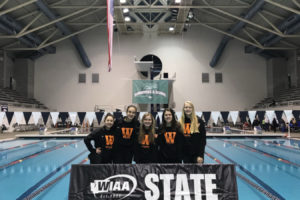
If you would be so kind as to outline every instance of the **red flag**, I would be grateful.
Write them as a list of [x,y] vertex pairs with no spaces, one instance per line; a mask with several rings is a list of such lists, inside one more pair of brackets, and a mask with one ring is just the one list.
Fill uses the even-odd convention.
[[112,46],[113,40],[113,17],[114,13],[113,0],[107,0],[107,22],[108,40],[108,67],[109,72],[111,71],[112,63],[112,50],[113,44]]

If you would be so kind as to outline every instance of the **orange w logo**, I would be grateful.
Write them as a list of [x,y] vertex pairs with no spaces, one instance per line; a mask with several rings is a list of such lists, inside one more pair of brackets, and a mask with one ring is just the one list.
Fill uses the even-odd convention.
[[185,123],[184,126],[184,136],[186,137],[190,137],[191,132],[190,125],[192,124],[188,123]]
[[107,148],[111,149],[114,142],[114,136],[112,135],[105,135],[106,143],[106,148]]
[[121,128],[123,137],[125,139],[130,139],[131,136],[133,131],[133,128]]
[[174,144],[176,133],[177,132],[165,132],[165,134],[164,134],[167,144]]
[[144,139],[141,143],[141,145],[145,148],[149,148],[150,143],[149,140],[149,135],[145,135],[144,138]]

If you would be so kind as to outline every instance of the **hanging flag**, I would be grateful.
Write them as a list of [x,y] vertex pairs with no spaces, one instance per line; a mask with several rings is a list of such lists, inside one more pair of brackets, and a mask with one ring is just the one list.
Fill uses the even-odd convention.
[[198,117],[202,118],[202,112],[200,110],[199,112],[195,112],[195,113]]
[[211,116],[215,124],[219,123],[218,122],[218,120],[221,115],[219,111],[213,111],[212,113],[211,111]]
[[[177,120],[180,121],[182,114],[182,112],[177,112],[175,113],[177,117]],[[162,121],[162,118],[161,119]]]
[[0,112],[0,127],[3,123],[3,121],[5,114],[5,112]]
[[234,124],[236,123],[238,116],[238,111],[230,111],[230,115],[232,120]]
[[70,118],[73,125],[74,125],[75,121],[76,121],[77,113],[78,112],[68,112]]
[[111,71],[112,63],[112,50],[113,44],[112,46],[113,40],[113,19],[114,13],[113,0],[107,0],[107,23],[108,41],[108,58],[109,56],[108,64],[109,72]]
[[93,125],[92,124],[94,120],[95,118],[96,120],[96,117],[95,112],[86,112],[86,118],[89,122],[89,125]]
[[252,124],[254,120],[256,115],[256,111],[248,111],[248,114],[251,122]]
[[39,120],[41,116],[41,112],[32,112],[34,123],[36,125],[37,125]]
[[[59,112],[50,112],[50,113],[54,127],[56,125],[59,114]],[[46,123],[45,122],[45,124],[46,124]]]

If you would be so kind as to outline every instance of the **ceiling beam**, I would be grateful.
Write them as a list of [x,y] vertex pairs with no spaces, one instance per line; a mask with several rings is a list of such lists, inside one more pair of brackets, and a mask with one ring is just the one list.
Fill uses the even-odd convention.
[[23,3],[11,8],[4,10],[0,12],[0,16],[1,16],[8,13],[21,8],[25,6],[29,5],[37,1],[38,0],[28,0],[27,2]]
[[[114,8],[123,9],[123,8],[134,9],[172,9],[176,8],[180,9],[180,8],[184,9],[195,8],[202,9],[206,8],[210,8],[213,6],[201,5],[198,6],[194,5],[188,5],[190,6],[183,5],[185,6],[179,5],[136,5],[115,5]],[[88,5],[59,5],[57,6],[50,6],[50,8],[57,9],[80,9],[88,7]],[[227,9],[235,9],[248,8],[251,6],[235,5],[216,5],[212,7]],[[106,5],[95,5],[94,8],[106,8]]]
[[279,3],[277,3],[271,0],[265,0],[265,2],[266,2],[273,5],[283,9],[297,14],[300,15],[300,11],[287,6],[283,5]]
[[274,34],[279,36],[282,37],[286,37],[286,35],[279,33],[278,32],[268,28],[264,27],[261,25],[255,23],[251,21],[238,16],[232,14],[226,11],[222,10],[219,9],[215,7],[211,7],[210,9],[212,9],[218,12],[226,15],[239,20],[256,27],[266,31],[269,32],[274,33]]
[[260,12],[258,12],[258,15],[267,23],[276,31],[278,32],[276,33],[283,34],[273,23],[269,20]]
[[40,46],[36,48],[7,48],[4,50],[13,51],[21,51],[30,50],[30,51],[34,50],[38,50],[54,44],[60,42],[73,36],[77,35],[81,33],[89,30],[99,26],[102,24],[100,22],[99,24],[95,24],[86,28],[73,33],[58,39],[51,42],[47,43],[42,46]]
[[[190,8],[181,8],[178,10],[177,21],[177,22],[182,23],[186,22],[186,21]],[[176,25],[174,28],[174,33],[181,33],[184,27],[184,25]],[[186,0],[181,2],[181,5],[187,6],[192,5],[193,1],[194,0]]]
[[6,4],[9,0],[4,0],[0,5],[0,9]]
[[300,3],[298,2],[296,1],[298,0],[292,0],[294,4],[298,6],[300,9]]
[[257,44],[240,37],[233,35],[227,32],[214,27],[208,25],[201,22],[197,19],[195,17],[195,20],[197,20],[199,25],[200,25],[213,30],[221,33],[234,38],[238,40],[247,44],[249,44],[261,49],[266,50],[293,50],[297,48],[287,47],[265,47],[257,45]]

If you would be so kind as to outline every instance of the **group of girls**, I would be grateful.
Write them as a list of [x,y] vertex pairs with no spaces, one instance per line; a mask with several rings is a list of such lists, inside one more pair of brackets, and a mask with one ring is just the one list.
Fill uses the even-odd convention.
[[168,108],[163,111],[162,118],[162,124],[156,131],[156,126],[154,118],[151,113],[147,113],[142,116],[141,123],[136,118],[137,108],[133,105],[128,106],[126,112],[126,116],[117,121],[112,114],[108,113],[104,118],[104,126],[90,133],[84,140],[87,147],[90,152],[89,157],[91,164],[120,163],[132,163],[133,159],[137,163],[204,163],[204,154],[206,142],[206,132],[204,122],[195,113],[194,105],[189,101],[185,101],[181,118],[177,122],[175,113],[172,109]]

